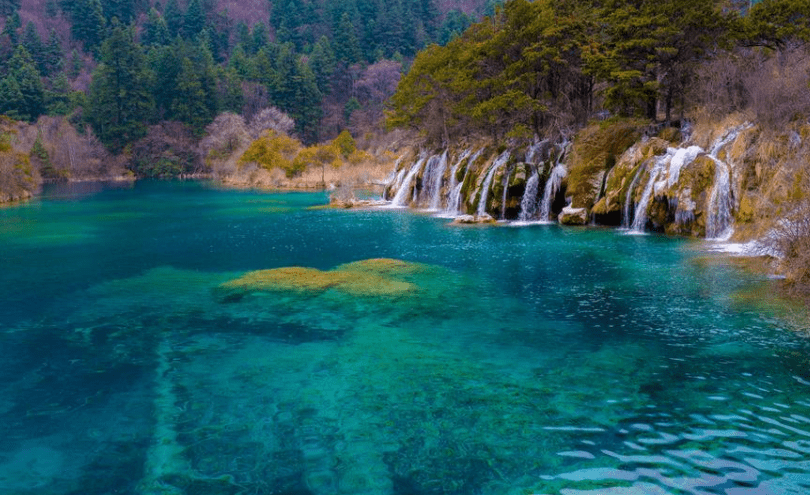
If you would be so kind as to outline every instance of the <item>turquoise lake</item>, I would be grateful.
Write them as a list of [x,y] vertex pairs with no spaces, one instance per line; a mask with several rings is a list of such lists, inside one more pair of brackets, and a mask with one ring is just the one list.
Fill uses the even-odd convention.
[[347,211],[312,208],[327,203],[326,193],[270,193],[222,190],[195,182],[140,182],[135,185],[52,187],[38,201],[0,208],[0,491],[4,495],[215,494],[341,495],[710,494],[810,494],[810,340],[750,295],[770,291],[767,282],[706,250],[703,242],[593,228],[560,228],[554,225],[463,227],[408,210]]

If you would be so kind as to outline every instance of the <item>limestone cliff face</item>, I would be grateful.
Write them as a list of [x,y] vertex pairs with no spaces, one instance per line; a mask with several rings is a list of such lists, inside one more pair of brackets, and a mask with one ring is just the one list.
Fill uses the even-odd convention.
[[399,161],[388,182],[383,196],[397,206],[425,209],[456,217],[525,221],[604,224],[632,230],[711,238],[752,237],[763,234],[804,192],[799,186],[810,156],[810,124],[774,133],[746,120],[731,118],[719,123],[684,129],[656,128],[640,121],[599,122],[582,130],[569,142],[538,141],[497,147],[489,143],[465,143],[432,152],[415,152]]

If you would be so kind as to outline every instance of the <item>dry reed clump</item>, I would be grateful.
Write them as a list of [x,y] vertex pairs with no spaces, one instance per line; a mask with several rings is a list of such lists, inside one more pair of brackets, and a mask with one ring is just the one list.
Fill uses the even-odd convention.
[[401,296],[417,291],[417,286],[401,278],[405,275],[416,273],[422,269],[422,265],[414,264],[392,259],[371,259],[342,265],[328,271],[322,271],[314,268],[298,267],[288,267],[250,272],[237,279],[222,284],[218,288],[225,300],[238,300],[246,295],[256,292],[288,292],[316,295],[330,289],[352,296],[383,297]]

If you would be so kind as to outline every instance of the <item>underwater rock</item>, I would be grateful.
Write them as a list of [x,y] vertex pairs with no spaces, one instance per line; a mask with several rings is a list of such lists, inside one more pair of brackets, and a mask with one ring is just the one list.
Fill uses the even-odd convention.
[[388,204],[386,201],[378,199],[358,199],[353,197],[351,198],[341,198],[331,197],[329,205],[330,208],[342,208],[346,209],[361,208],[372,208],[382,206]]
[[458,216],[453,220],[452,224],[476,224],[491,223],[495,223],[496,221],[492,216],[486,213],[478,215],[462,215]]
[[560,224],[567,225],[586,225],[588,218],[588,216],[586,208],[580,208],[564,207],[558,218]]
[[371,259],[338,266],[332,270],[326,271],[304,267],[287,267],[249,272],[241,277],[224,283],[217,287],[216,291],[222,301],[237,301],[254,292],[290,292],[302,294],[317,294],[331,289],[355,296],[398,296],[417,290],[415,285],[399,278],[403,275],[414,273],[421,270],[421,265],[390,259]]

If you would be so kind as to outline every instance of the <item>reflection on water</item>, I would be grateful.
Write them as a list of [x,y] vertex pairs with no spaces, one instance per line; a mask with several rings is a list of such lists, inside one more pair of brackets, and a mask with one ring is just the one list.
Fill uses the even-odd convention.
[[[796,494],[810,491],[810,372],[807,339],[786,328],[775,315],[740,303],[735,295],[763,283],[718,261],[709,263],[688,242],[652,236],[625,236],[606,230],[564,230],[552,226],[451,228],[444,221],[396,211],[349,212],[308,208],[324,201],[323,194],[269,194],[211,190],[194,183],[140,183],[123,190],[100,189],[73,202],[70,192],[37,203],[0,210],[0,348],[0,490],[10,494],[454,494]],[[239,286],[239,298],[222,293]]]

